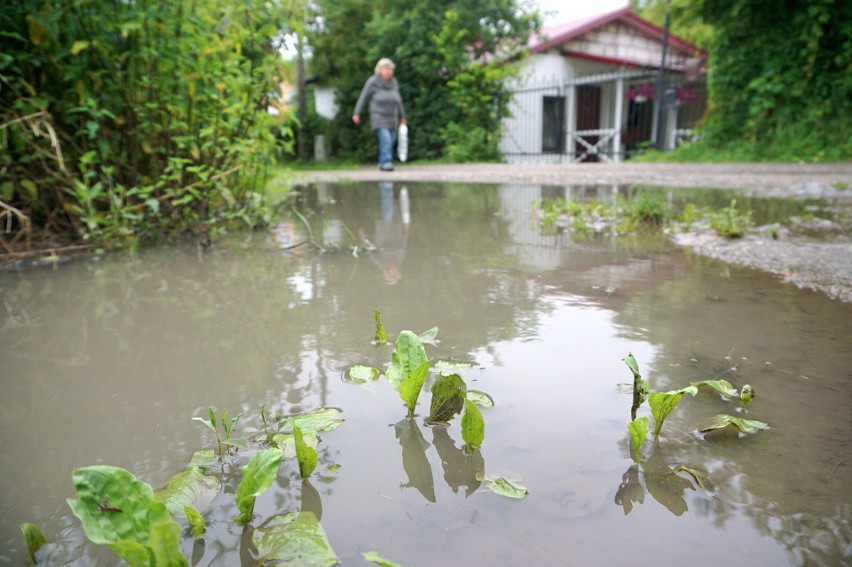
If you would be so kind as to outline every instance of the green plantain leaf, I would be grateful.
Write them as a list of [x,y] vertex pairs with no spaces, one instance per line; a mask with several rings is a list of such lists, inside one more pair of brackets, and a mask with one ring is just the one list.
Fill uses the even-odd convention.
[[464,405],[464,414],[461,421],[462,433],[462,437],[466,444],[465,451],[471,453],[482,445],[485,437],[485,427],[484,420],[480,411],[476,405],[469,400],[465,400]]
[[184,509],[184,513],[189,523],[193,535],[196,539],[206,532],[206,524],[204,519],[200,513],[194,508],[190,506],[186,506]]
[[379,369],[373,367],[362,365],[352,365],[346,372],[348,380],[354,383],[361,384],[372,382],[378,379],[381,373],[380,373]]
[[329,431],[334,429],[343,423],[344,419],[340,417],[342,412],[336,408],[320,408],[310,412],[284,417],[285,424],[292,433],[292,428],[299,427],[305,435],[311,433],[313,434],[324,431]]
[[276,516],[261,527],[256,528],[252,536],[252,542],[258,554],[257,564],[296,565],[303,567],[326,567],[338,564],[339,559],[331,548],[324,530],[314,514],[307,511]]
[[35,565],[37,563],[36,554],[40,548],[47,543],[43,534],[35,524],[27,522],[22,524],[20,526],[27,545],[28,555],[28,560],[31,565]]
[[690,385],[697,388],[704,386],[711,388],[723,396],[731,398],[736,397],[737,393],[735,388],[727,380],[722,379],[718,380],[706,380],[695,382],[691,382]]
[[192,506],[206,508],[219,493],[221,484],[217,477],[204,475],[200,467],[191,466],[170,478],[166,483],[155,491],[154,498],[165,505],[174,519],[183,516],[185,506]]
[[423,361],[420,365],[410,373],[400,386],[399,393],[401,398],[408,408],[408,415],[412,417],[424,382],[429,370],[430,361],[428,359]]
[[177,540],[170,537],[176,527],[178,535],[181,529],[172,519],[165,505],[155,500],[151,487],[135,478],[132,474],[121,468],[103,465],[96,465],[75,470],[72,476],[77,498],[67,500],[73,513],[80,519],[87,537],[94,543],[108,545],[132,567],[154,567],[153,557],[165,557],[168,561],[162,564],[180,566],[188,565],[177,544]]
[[[193,417],[192,420],[195,420],[200,422],[207,426],[210,429],[215,432],[216,432],[216,428],[214,424],[210,421],[203,419],[205,418],[199,417]],[[215,416],[214,419],[215,421]]]
[[627,424],[633,449],[634,458],[637,462],[640,460],[639,455],[639,449],[647,438],[649,429],[649,422],[648,418],[643,416],[634,420]]
[[400,332],[395,344],[395,349],[392,355],[391,363],[386,374],[386,377],[391,386],[398,391],[405,380],[410,376],[413,371],[421,366],[423,362],[428,360],[422,340],[417,335],[410,331],[405,330]]
[[[271,443],[283,451],[284,458],[293,459],[297,458],[295,442],[295,437],[293,433],[285,434],[279,433],[272,436]],[[303,440],[304,444],[311,448],[317,449],[319,440],[316,434],[312,433],[303,433]]]
[[486,477],[485,479],[486,487],[496,494],[507,497],[517,499],[523,499],[529,492],[526,487],[516,482],[510,481],[502,477],[498,477],[493,479]]
[[648,401],[655,421],[654,436],[658,436],[664,422],[666,418],[678,404],[682,398],[684,394],[688,393],[694,396],[697,392],[697,388],[690,386],[680,390],[651,394]]
[[639,371],[638,364],[635,359],[631,352],[622,359],[625,362],[631,371],[635,379],[639,379],[641,376]]
[[195,452],[192,457],[189,466],[208,467],[214,465],[216,462],[215,451],[211,449],[209,450],[204,450]]
[[272,484],[277,475],[279,467],[283,454],[281,450],[276,448],[271,448],[258,451],[242,469],[242,478],[237,488],[235,496],[236,503],[241,513],[235,520],[246,525],[252,518],[256,497],[266,491]]
[[457,374],[446,376],[441,376],[436,380],[431,389],[432,395],[430,414],[426,421],[430,424],[448,424],[459,413],[463,410],[467,392],[466,385],[463,379]]
[[378,309],[374,309],[374,318],[376,330],[375,331],[375,342],[379,344],[386,344],[388,341],[388,336],[385,328],[383,324],[382,324],[380,311]]
[[468,400],[477,405],[483,407],[493,407],[495,403],[492,397],[488,394],[482,391],[476,390],[468,390],[466,396]]
[[723,428],[729,425],[733,425],[741,431],[745,433],[755,433],[768,427],[768,424],[757,420],[752,420],[740,418],[725,414],[718,414],[710,419],[697,425],[695,429],[701,433]]
[[298,461],[301,479],[307,478],[313,472],[316,467],[318,459],[318,455],[316,450],[305,443],[301,429],[296,427],[293,432],[296,456]]

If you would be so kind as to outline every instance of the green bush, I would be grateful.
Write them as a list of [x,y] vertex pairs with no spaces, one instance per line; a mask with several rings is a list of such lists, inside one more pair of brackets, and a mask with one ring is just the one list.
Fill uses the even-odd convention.
[[27,214],[36,226],[49,227],[106,244],[136,243],[187,231],[215,232],[223,221],[238,219],[252,225],[262,219],[258,189],[280,128],[266,112],[267,94],[273,90],[275,49],[270,40],[280,29],[284,9],[256,0],[237,3],[215,0],[189,5],[181,0],[140,3],[115,0],[13,0],[0,9],[0,81],[0,114],[6,135],[0,148],[0,198]]

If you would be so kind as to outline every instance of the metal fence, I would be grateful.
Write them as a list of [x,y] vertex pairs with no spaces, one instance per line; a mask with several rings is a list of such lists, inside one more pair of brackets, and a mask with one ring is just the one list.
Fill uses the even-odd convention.
[[656,109],[662,99],[664,146],[671,148],[692,138],[692,129],[702,117],[706,108],[706,88],[704,83],[685,83],[682,75],[671,73],[662,97],[655,96],[656,73],[650,70],[602,74],[563,80],[552,80],[518,86],[511,90],[510,117],[504,120],[500,148],[505,161],[512,162],[553,163],[592,161],[622,161],[653,144],[657,138]]

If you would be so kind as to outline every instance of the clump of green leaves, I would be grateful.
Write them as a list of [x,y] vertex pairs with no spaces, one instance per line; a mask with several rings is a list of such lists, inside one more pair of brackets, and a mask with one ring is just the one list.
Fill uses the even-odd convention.
[[641,191],[632,198],[622,201],[620,208],[621,215],[626,218],[629,222],[656,225],[661,225],[666,221],[669,215],[669,209],[666,201],[661,194],[648,191]]
[[[221,459],[224,456],[223,445],[238,448],[246,448],[247,444],[245,440],[239,438],[231,437],[241,414],[238,414],[228,421],[228,413],[226,408],[222,410],[221,415],[217,423],[216,415],[212,407],[208,407],[208,413],[210,420],[206,420],[201,417],[194,417],[191,419],[201,422],[214,432],[217,441],[218,453]],[[221,425],[224,438],[219,435],[219,425]]]
[[73,513],[81,521],[88,539],[94,543],[107,545],[132,567],[148,567],[158,565],[189,566],[188,562],[179,549],[180,527],[171,517],[165,505],[155,499],[153,491],[149,485],[136,479],[131,473],[121,468],[103,465],[97,465],[74,470],[72,478],[77,498],[67,500]]
[[[0,162],[9,165],[0,172],[0,198],[25,213],[28,218],[71,236],[110,246],[129,246],[187,232],[210,236],[224,230],[227,224],[257,225],[264,222],[270,212],[263,206],[260,191],[265,180],[264,170],[280,143],[283,126],[262,109],[276,82],[277,50],[271,40],[286,22],[289,9],[282,4],[233,3],[226,0],[211,0],[195,5],[190,12],[183,1],[159,1],[154,8],[134,2],[88,2],[84,9],[72,2],[5,3],[3,15],[4,53],[13,54],[0,60],[5,89],[0,106],[6,140],[0,147]],[[152,19],[175,25],[151,25]]]
[[717,234],[729,238],[738,238],[743,236],[752,224],[751,211],[742,212],[737,209],[737,202],[734,198],[728,207],[726,207],[717,212],[710,213],[710,224]]
[[[650,392],[650,383],[642,378],[636,360],[630,352],[623,359],[633,375],[633,402],[631,408],[631,420],[628,424],[635,460],[639,461],[639,448],[647,438],[649,427],[648,417],[636,417],[636,410],[647,400],[655,421],[653,436],[658,437],[666,419],[686,394],[696,396],[702,388],[712,390],[729,399],[738,399],[743,409],[754,399],[754,387],[745,384],[740,393],[725,379],[711,379],[693,382],[688,386],[680,389],[666,392]],[[700,433],[733,425],[744,432],[753,432],[766,427],[765,423],[719,414],[715,419],[696,428]]]

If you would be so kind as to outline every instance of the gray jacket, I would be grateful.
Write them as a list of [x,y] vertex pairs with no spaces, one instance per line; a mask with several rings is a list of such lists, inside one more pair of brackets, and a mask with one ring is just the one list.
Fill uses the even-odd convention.
[[361,115],[365,105],[369,102],[369,114],[372,129],[383,128],[396,129],[401,119],[405,119],[405,113],[396,78],[391,78],[388,82],[382,79],[377,75],[372,75],[366,82],[361,92],[355,107],[354,114]]

